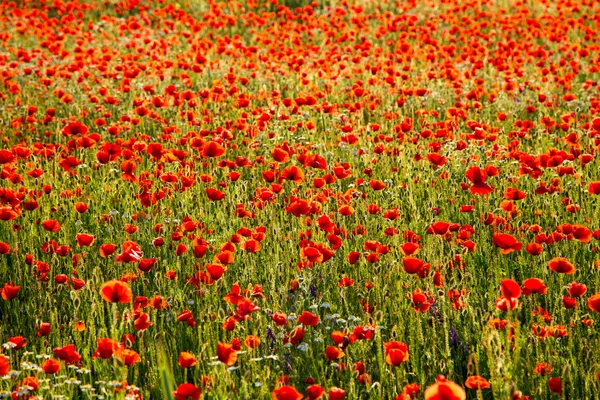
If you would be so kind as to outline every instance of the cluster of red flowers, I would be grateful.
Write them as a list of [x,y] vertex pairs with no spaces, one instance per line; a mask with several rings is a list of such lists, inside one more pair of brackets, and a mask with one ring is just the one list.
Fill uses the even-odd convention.
[[[197,399],[210,390],[250,393],[248,376],[270,380],[269,394],[278,399],[365,397],[379,382],[386,397],[414,400],[422,391],[426,399],[466,399],[464,387],[519,399],[542,391],[588,398],[596,361],[585,359],[582,348],[596,340],[594,317],[600,310],[598,240],[600,121],[600,10],[595,1],[507,1],[504,6],[487,1],[390,1],[210,0],[198,7],[168,0],[103,2],[26,0],[0,3],[0,253],[0,375],[14,397],[45,391],[42,376],[93,365],[94,379],[115,378],[115,390],[140,398],[171,373],[160,370],[174,364],[175,399]],[[25,350],[53,352],[22,376],[10,370],[27,364]],[[527,373],[503,376],[499,361],[513,364],[502,371],[531,371],[547,380],[542,386]],[[571,378],[556,373],[575,362],[582,363]],[[264,361],[263,375],[247,365]],[[120,368],[128,368],[131,384],[124,382]],[[453,371],[432,369],[464,362]],[[238,367],[251,372],[236,376]],[[510,380],[511,393],[501,388]]]

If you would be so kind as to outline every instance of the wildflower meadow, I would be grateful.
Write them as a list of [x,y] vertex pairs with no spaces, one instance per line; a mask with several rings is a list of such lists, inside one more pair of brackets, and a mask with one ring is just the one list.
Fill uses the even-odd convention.
[[399,400],[592,399],[600,398],[600,158],[600,1],[587,0],[0,0],[0,399],[280,399],[395,399]]

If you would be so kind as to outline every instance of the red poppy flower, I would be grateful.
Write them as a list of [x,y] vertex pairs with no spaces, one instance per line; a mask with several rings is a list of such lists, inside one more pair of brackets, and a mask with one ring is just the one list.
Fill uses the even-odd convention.
[[147,329],[154,324],[150,322],[150,318],[149,314],[145,313],[140,313],[140,315],[135,319],[134,324],[134,328],[138,331],[142,331]]
[[147,272],[149,272],[155,264],[156,264],[157,260],[156,258],[150,258],[148,259],[140,259],[138,264],[138,268],[142,271]]
[[323,262],[323,257],[324,257],[322,253],[319,249],[315,247],[308,246],[300,249],[300,256],[307,259],[312,262],[316,263],[320,263]]
[[543,248],[540,244],[536,243],[528,243],[526,246],[526,251],[531,255],[536,256],[542,253],[543,249]]
[[482,389],[486,389],[491,387],[490,383],[484,378],[480,376],[474,375],[476,376],[469,376],[465,382],[465,386],[470,389],[478,390]]
[[307,311],[303,311],[301,315],[298,318],[298,320],[302,325],[307,326],[316,326],[319,322],[319,317],[316,315],[312,313]]
[[386,188],[386,184],[383,182],[382,181],[373,179],[373,180],[370,181],[370,186],[372,190],[378,191],[382,190]]
[[219,190],[212,188],[208,188],[206,189],[207,197],[212,201],[219,201],[225,198],[225,193]]
[[76,202],[74,206],[77,212],[80,213],[84,213],[88,210],[88,206],[86,203],[82,202]]
[[120,349],[121,344],[115,340],[110,338],[98,338],[97,341],[97,347],[96,351],[92,355],[93,358],[97,358],[110,359],[116,351]]
[[501,249],[501,254],[508,254],[514,251],[519,251],[522,247],[522,243],[518,241],[512,236],[508,234],[502,233],[497,233],[493,235],[492,241],[495,245]]
[[104,244],[100,246],[99,250],[101,257],[105,258],[108,257],[114,253],[116,249],[116,245],[112,244],[108,243],[110,244]]
[[592,310],[596,312],[600,313],[600,292],[598,292],[590,297],[588,300],[588,307]]
[[54,220],[46,220],[42,222],[42,226],[44,230],[51,232],[56,232],[60,230],[61,226],[58,221]]
[[321,386],[317,384],[309,385],[306,389],[306,396],[311,400],[317,400],[321,398],[325,393],[325,389]]
[[346,276],[343,276],[338,282],[338,286],[341,287],[349,287],[353,286],[355,281]]
[[11,282],[5,284],[1,291],[1,295],[2,299],[7,301],[16,298],[21,288],[20,286],[15,285]]
[[[196,326],[196,323],[191,311],[189,310],[185,310],[183,311],[177,315],[177,320],[181,322],[185,322],[188,326],[192,327]],[[158,307],[153,307],[156,308]]]
[[399,400],[399,398],[403,400],[407,400],[416,399],[418,396],[419,391],[420,393],[421,388],[418,384],[414,383],[410,384],[408,384],[404,386],[402,395],[405,397],[400,397],[401,395],[396,396],[396,400]]
[[231,317],[230,317],[223,323],[222,328],[227,331],[231,331],[235,330],[235,329],[237,322],[235,318]]
[[26,346],[28,342],[24,337],[20,336],[9,337],[8,342],[13,345],[15,350],[17,350],[21,349]]
[[214,158],[219,157],[225,153],[225,150],[223,146],[217,142],[213,141],[210,141],[202,146],[202,156],[206,158]]
[[432,234],[434,234],[443,235],[447,233],[451,225],[449,222],[441,221],[437,221],[429,226],[427,229],[427,233]]
[[510,311],[518,307],[518,299],[516,298],[509,298],[503,297],[501,298],[496,300],[496,308],[499,310],[506,312]]
[[592,232],[586,227],[582,225],[573,225],[572,229],[572,233],[574,238],[582,243],[589,243],[591,240],[592,236]]
[[10,245],[9,244],[4,242],[0,242],[0,254],[9,254],[11,249]]
[[390,209],[385,211],[383,215],[384,219],[390,220],[392,221],[397,219],[400,218],[400,214],[398,208],[396,207]]
[[508,188],[507,188],[504,195],[506,199],[515,201],[516,200],[520,200],[524,199],[527,195],[526,193],[515,188],[510,187]]
[[445,377],[440,375],[437,379],[436,383],[430,386],[426,389],[424,394],[425,400],[466,400],[466,394],[464,390],[458,385],[452,381],[448,381]]
[[587,292],[587,288],[585,284],[581,284],[576,282],[573,282],[568,285],[568,289],[569,295],[575,298],[581,297],[582,296]]
[[289,153],[285,150],[278,146],[275,146],[271,152],[271,154],[274,160],[278,162],[283,163],[289,161]]
[[432,304],[425,294],[421,289],[416,289],[411,296],[414,310],[418,312],[425,312],[430,308]]
[[593,195],[597,195],[600,194],[600,181],[595,181],[597,182],[592,182],[590,183],[588,188],[588,192]]
[[544,376],[551,373],[552,372],[552,368],[551,365],[541,362],[543,363],[538,363],[534,369],[534,372],[539,375],[542,376]]
[[557,273],[571,274],[575,274],[575,266],[565,258],[561,257],[557,257],[549,261],[548,265],[551,270]]
[[236,283],[232,285],[231,292],[225,296],[224,295],[224,300],[233,305],[237,305],[242,301],[244,300],[244,297],[240,295],[241,291],[240,285]]
[[[347,336],[347,334],[341,331],[336,330],[331,333],[331,337],[335,344],[339,346]],[[335,346],[327,346],[330,347],[334,347],[335,349]],[[327,353],[327,348],[326,351]]]
[[201,395],[201,388],[197,387],[190,383],[183,383],[178,386],[176,391],[172,393],[174,394],[176,400],[198,400]]
[[86,330],[87,329],[85,324],[83,321],[79,321],[74,324],[74,330],[77,332],[82,332]]
[[355,211],[354,207],[353,207],[350,205],[343,205],[338,208],[338,213],[343,216],[348,216],[352,215]]
[[88,129],[86,125],[81,122],[71,122],[65,126],[62,131],[63,136],[73,136],[77,135],[84,136],[88,131]]
[[217,254],[216,254],[214,258],[216,263],[220,263],[224,265],[227,265],[233,263],[235,258],[234,253],[233,251],[222,251]]
[[471,193],[474,194],[483,195],[491,193],[494,189],[487,184],[486,185],[487,174],[485,170],[481,170],[478,166],[471,166],[465,174],[466,178],[473,183],[470,189]]
[[344,400],[345,396],[345,392],[343,389],[336,387],[331,387],[329,391],[329,400]]
[[41,322],[36,328],[36,336],[38,337],[42,337],[47,336],[50,334],[51,330],[51,324],[46,322]]
[[117,280],[113,280],[104,283],[100,288],[100,292],[103,299],[108,302],[129,303],[131,302],[133,297],[131,289],[127,283]]
[[74,290],[79,290],[83,288],[86,284],[86,283],[84,280],[76,278],[77,277],[72,277],[71,280],[72,285]]
[[115,354],[122,361],[124,365],[129,366],[139,363],[141,360],[139,354],[135,351],[131,349],[123,348],[119,348]]
[[8,374],[10,370],[10,366],[9,359],[5,356],[2,354],[0,354],[0,376],[4,376]]
[[39,387],[39,380],[37,377],[33,376],[29,376],[29,377],[24,378],[22,382],[21,383],[21,387],[28,387],[30,392],[35,392]]
[[223,343],[219,341],[217,348],[217,353],[218,359],[226,365],[230,366],[236,363],[238,357],[237,352],[233,347],[232,343]]
[[287,386],[281,386],[275,389],[272,393],[272,400],[299,400],[303,399],[303,395],[294,388],[294,387],[285,385]]
[[81,362],[82,359],[81,355],[77,352],[74,344],[70,344],[60,348],[54,348],[53,353],[60,359],[67,363],[75,364]]
[[324,157],[320,155],[316,154],[310,154],[305,157],[303,161],[303,165],[307,167],[310,167],[322,170],[327,170],[327,163]]
[[183,368],[189,368],[196,365],[198,363],[194,356],[191,354],[187,352],[181,352],[179,358],[178,365],[182,367]]
[[547,294],[547,286],[544,285],[543,281],[537,278],[529,278],[523,282],[523,293],[525,296],[529,296],[532,294]]
[[42,370],[47,374],[55,374],[61,369],[61,365],[59,361],[54,359],[47,359],[41,366]]
[[135,225],[131,224],[126,224],[124,228],[124,231],[129,234],[133,234],[137,232],[139,229],[139,227]]
[[299,326],[300,327],[296,327],[284,340],[284,343],[291,343],[296,346],[300,344],[303,340],[305,335],[305,331],[303,327]]
[[206,253],[208,250],[208,245],[200,243],[194,243],[193,247],[193,251],[194,257],[198,258],[202,258]]
[[0,220],[6,221],[13,220],[20,216],[20,212],[18,209],[16,210],[11,209],[13,208],[7,207],[0,207]]
[[357,263],[361,256],[362,256],[361,253],[354,251],[353,251],[349,253],[347,257],[349,263],[353,265]]
[[253,239],[249,239],[251,240],[247,240],[242,246],[242,249],[245,251],[249,253],[255,253],[261,250],[261,246],[259,241]]
[[521,289],[518,283],[513,280],[509,279],[506,279],[501,281],[501,288],[502,296],[509,299],[513,298],[517,298],[519,297],[521,293]]
[[404,256],[410,256],[416,254],[418,254],[417,253],[421,247],[418,243],[408,242],[406,242],[400,246],[400,250]]
[[550,390],[551,391],[559,395],[562,393],[562,382],[560,378],[558,377],[553,377],[555,378],[550,378],[548,382],[548,386]]
[[337,359],[342,358],[345,354],[339,347],[335,346],[328,346],[326,349],[325,354],[326,358],[330,361],[333,361]]
[[0,165],[11,163],[15,158],[13,154],[10,150],[3,149],[1,150],[0,151]]
[[571,297],[565,296],[562,297],[563,305],[566,309],[572,309],[576,308],[577,302],[576,304],[576,299]]
[[287,325],[287,318],[285,314],[280,312],[277,312],[273,314],[271,318],[276,325],[278,326],[282,326]]
[[94,235],[82,233],[76,235],[76,239],[79,247],[88,247],[92,245],[94,241],[95,237]]
[[127,263],[136,262],[141,258],[143,254],[139,246],[136,242],[130,241],[126,241],[123,243],[122,252],[116,257],[115,261]]
[[254,335],[248,335],[244,341],[244,345],[251,349],[258,348],[256,347],[260,346],[261,341],[259,337]]
[[226,269],[227,268],[220,264],[210,263],[205,265],[205,267],[212,280],[217,280],[221,278],[226,270]]
[[379,255],[376,253],[369,253],[365,258],[366,261],[370,263],[377,263],[379,260]]
[[447,162],[447,158],[437,153],[431,153],[427,155],[427,159],[430,163],[432,168],[436,169],[443,166]]
[[280,184],[285,180],[293,181],[294,183],[299,184],[303,182],[304,178],[304,173],[302,169],[296,166],[291,165],[282,170],[279,177],[279,182]]
[[417,273],[424,268],[425,263],[424,261],[414,257],[403,257],[402,260],[403,266],[405,271],[409,274],[415,274]]
[[397,341],[393,341],[389,342],[384,342],[384,349],[386,356],[386,363],[393,366],[397,366],[409,359],[408,347],[405,343]]

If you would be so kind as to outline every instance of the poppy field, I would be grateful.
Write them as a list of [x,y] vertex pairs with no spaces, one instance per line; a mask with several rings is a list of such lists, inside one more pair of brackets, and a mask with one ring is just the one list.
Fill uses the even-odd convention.
[[435,400],[494,399],[593,399],[600,393],[600,108],[600,4],[594,0],[342,0],[21,0],[0,3],[0,399],[417,399]]

